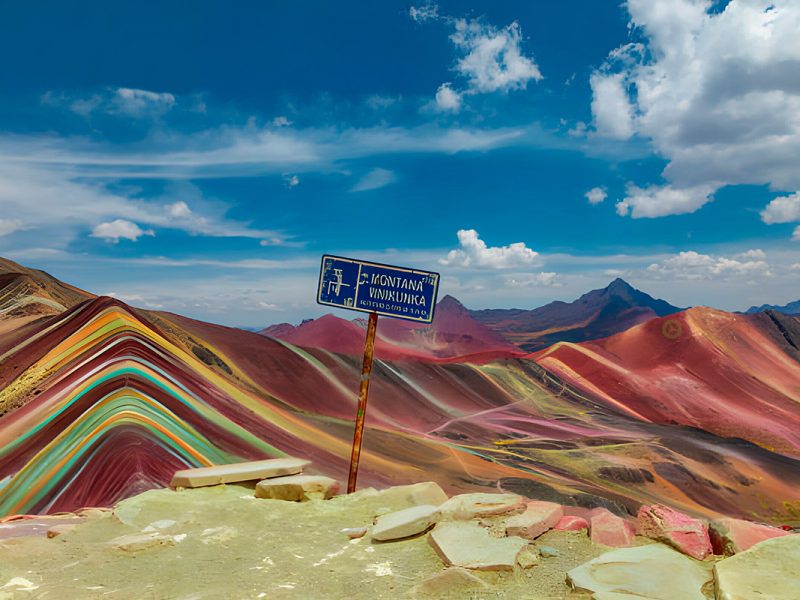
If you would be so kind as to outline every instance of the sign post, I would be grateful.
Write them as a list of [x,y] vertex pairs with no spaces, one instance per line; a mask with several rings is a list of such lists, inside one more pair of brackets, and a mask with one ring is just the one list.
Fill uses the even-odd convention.
[[435,273],[334,256],[324,255],[322,259],[317,300],[319,304],[370,313],[369,317],[365,345],[348,481],[348,494],[355,491],[362,442],[378,315],[426,323],[432,323],[438,290],[439,274]]

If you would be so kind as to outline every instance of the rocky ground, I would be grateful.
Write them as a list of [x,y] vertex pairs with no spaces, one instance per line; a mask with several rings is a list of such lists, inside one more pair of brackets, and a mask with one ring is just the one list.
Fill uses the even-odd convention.
[[[238,483],[190,489],[157,489],[123,501],[112,509],[87,509],[75,514],[12,520],[0,525],[0,599],[134,598],[155,599],[270,598],[465,598],[641,600],[742,599],[800,599],[800,537],[742,522],[714,525],[710,539],[705,524],[658,505],[641,511],[637,520],[618,518],[603,510],[568,516],[569,507],[527,500],[510,494],[466,494],[448,499],[436,484],[419,484],[324,498],[336,489],[323,479],[294,475],[255,484]],[[711,539],[719,553],[734,554],[727,558],[712,554]],[[282,497],[301,497],[304,501],[286,501]]]

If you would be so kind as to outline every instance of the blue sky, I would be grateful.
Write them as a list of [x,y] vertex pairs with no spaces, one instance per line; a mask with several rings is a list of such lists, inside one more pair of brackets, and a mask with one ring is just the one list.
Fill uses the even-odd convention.
[[115,295],[138,306],[160,308],[231,325],[258,326],[322,314],[313,299],[320,254],[332,253],[439,270],[443,293],[452,293],[470,307],[534,307],[555,299],[570,300],[617,277],[681,306],[705,304],[733,310],[800,298],[800,41],[800,8],[791,2],[670,0],[630,0],[625,4],[578,0],[557,2],[448,2],[246,3],[168,2],[62,4],[5,3],[0,14],[0,253],[95,292]]

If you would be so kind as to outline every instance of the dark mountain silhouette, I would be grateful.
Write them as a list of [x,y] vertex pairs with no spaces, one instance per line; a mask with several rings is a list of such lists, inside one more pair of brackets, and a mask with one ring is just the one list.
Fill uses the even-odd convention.
[[539,350],[559,341],[580,342],[609,336],[655,317],[669,315],[683,310],[634,288],[618,277],[605,288],[591,291],[572,302],[556,301],[532,310],[518,309],[490,309],[470,311],[474,318],[522,348],[531,351]]
[[795,315],[800,315],[800,300],[790,302],[783,306],[777,305],[764,304],[760,306],[751,306],[746,312],[747,314],[760,313],[768,311],[776,311],[784,314]]

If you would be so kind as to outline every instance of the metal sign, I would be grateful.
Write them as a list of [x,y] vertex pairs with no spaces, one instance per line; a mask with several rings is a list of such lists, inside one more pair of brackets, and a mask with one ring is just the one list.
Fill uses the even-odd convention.
[[317,300],[320,304],[419,322],[430,323],[433,319],[439,281],[438,273],[417,270],[341,257],[325,255],[322,260]]
[[325,255],[322,259],[317,299],[320,304],[370,313],[368,322],[359,391],[357,413],[352,447],[347,492],[355,492],[362,443],[378,316],[382,315],[419,322],[429,323],[433,320],[439,280],[439,274],[354,259]]

